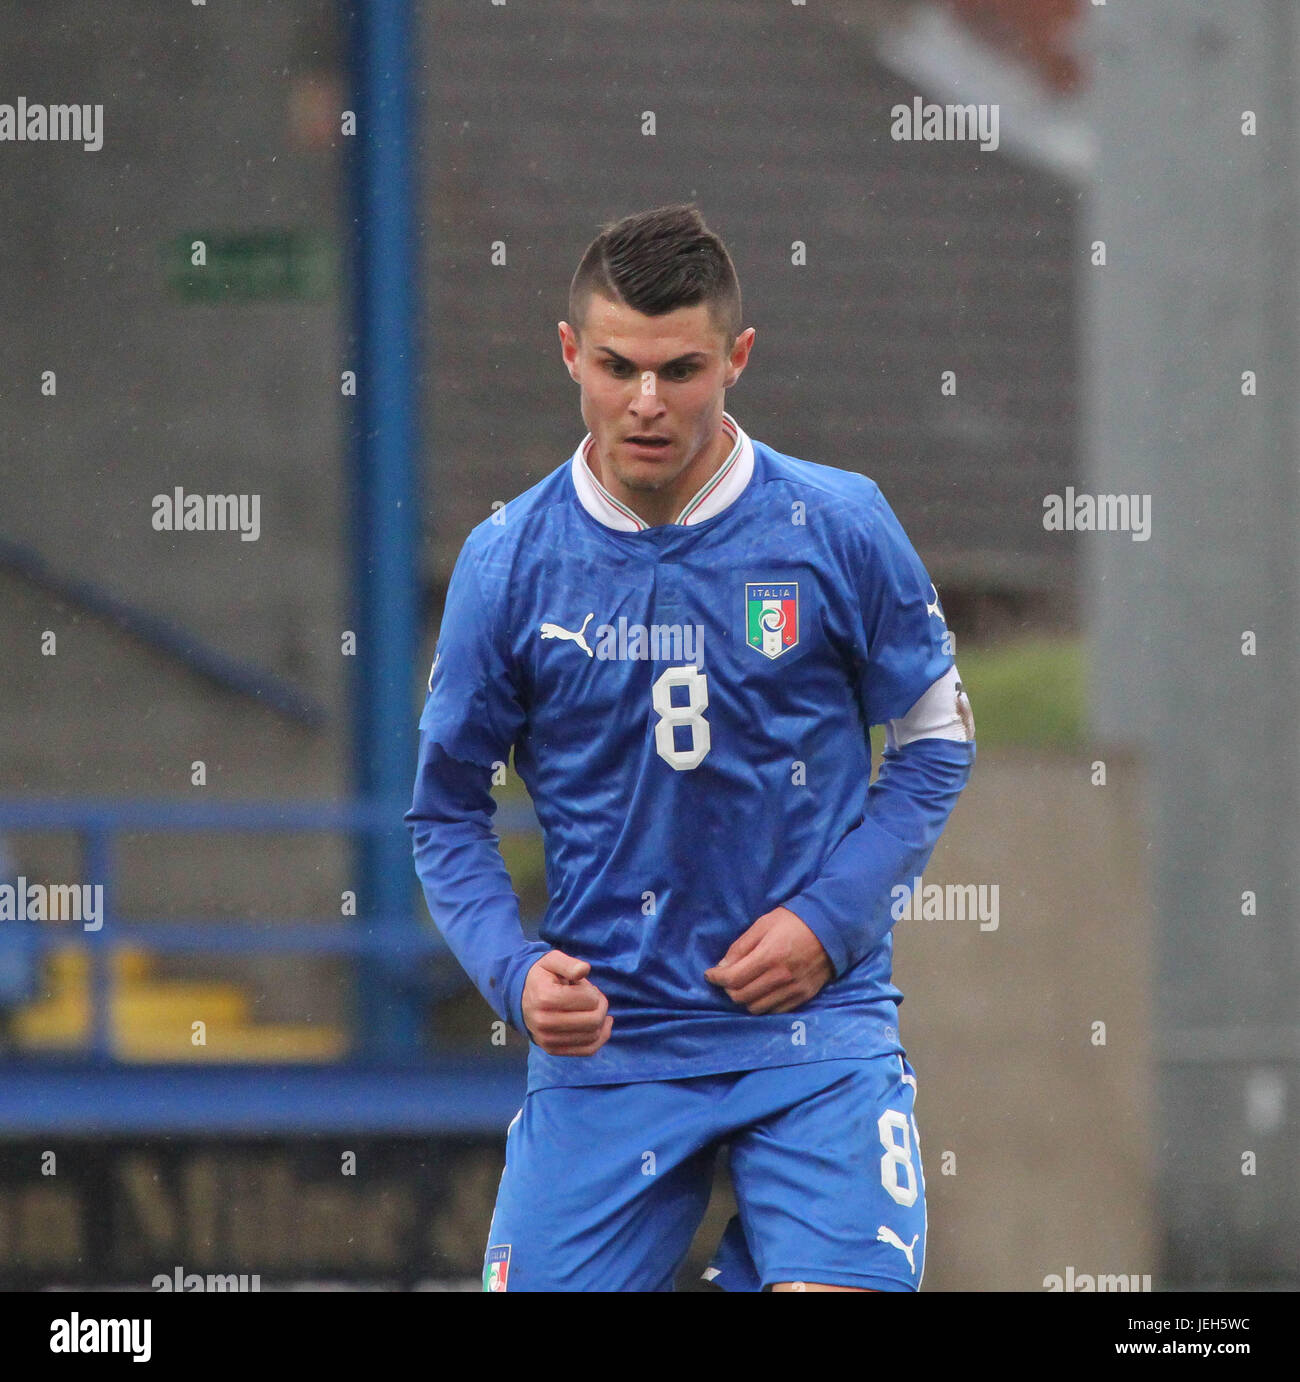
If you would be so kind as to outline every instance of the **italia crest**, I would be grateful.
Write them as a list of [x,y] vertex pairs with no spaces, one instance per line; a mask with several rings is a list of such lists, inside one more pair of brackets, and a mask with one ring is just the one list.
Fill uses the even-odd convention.
[[490,1292],[505,1292],[507,1288],[507,1281],[511,1249],[511,1245],[493,1245],[488,1248],[484,1270],[484,1290]]
[[746,643],[772,660],[797,645],[799,638],[798,582],[746,583]]

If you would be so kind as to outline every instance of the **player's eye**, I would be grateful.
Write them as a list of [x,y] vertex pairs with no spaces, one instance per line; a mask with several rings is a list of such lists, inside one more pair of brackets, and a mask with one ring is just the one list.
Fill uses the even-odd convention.
[[[667,366],[662,372],[663,376],[671,382],[682,382],[692,377],[698,370],[698,365],[688,364]],[[606,358],[603,362],[605,368],[617,378],[629,378],[634,371],[629,363]]]

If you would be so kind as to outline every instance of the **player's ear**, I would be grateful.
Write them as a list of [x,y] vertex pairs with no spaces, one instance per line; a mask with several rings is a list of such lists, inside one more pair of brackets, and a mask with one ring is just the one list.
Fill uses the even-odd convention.
[[756,335],[755,328],[751,327],[744,330],[738,337],[731,354],[732,362],[738,370],[743,370],[747,363],[753,346]]
[[557,325],[561,343],[562,358],[572,378],[577,381],[575,369],[576,356],[578,351],[578,342],[575,330],[566,321],[560,321]]
[[756,333],[752,327],[742,332],[736,339],[727,357],[727,376],[724,387],[731,388],[737,383],[746,366]]

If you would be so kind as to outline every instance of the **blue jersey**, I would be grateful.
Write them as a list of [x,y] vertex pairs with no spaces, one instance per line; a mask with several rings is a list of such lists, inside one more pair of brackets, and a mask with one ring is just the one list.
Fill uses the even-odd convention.
[[[552,947],[587,962],[614,1019],[610,1040],[592,1057],[554,1056],[530,1046],[528,1087],[624,1083],[901,1052],[892,972],[891,887],[919,875],[971,770],[975,743],[925,737],[888,751],[874,785],[868,727],[901,718],[953,664],[936,591],[898,521],[872,479],[786,456],[750,438],[725,414],[732,453],[674,523],[650,527],[603,488],[589,468],[590,434],[566,463],[472,530],[454,567],[420,726],[418,771],[408,825],[431,916],[493,1010],[523,1033],[520,999],[528,969]],[[783,904],[812,928],[830,957],[835,977],[793,1013],[751,1014],[703,976],[755,919]],[[512,750],[543,830],[549,902],[537,942],[528,942],[492,826],[492,782]]]

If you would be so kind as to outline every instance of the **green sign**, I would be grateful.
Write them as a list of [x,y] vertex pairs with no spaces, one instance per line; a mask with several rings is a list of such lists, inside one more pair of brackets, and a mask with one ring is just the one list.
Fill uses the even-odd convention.
[[325,236],[314,232],[274,229],[243,232],[188,232],[165,244],[164,254],[169,292],[186,301],[252,301],[321,299],[331,293],[338,274],[334,251]]

